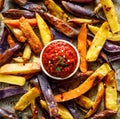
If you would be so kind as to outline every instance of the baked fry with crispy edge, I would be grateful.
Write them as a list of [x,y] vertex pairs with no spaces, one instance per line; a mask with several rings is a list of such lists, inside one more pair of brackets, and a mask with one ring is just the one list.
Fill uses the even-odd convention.
[[55,100],[58,102],[62,102],[70,100],[76,98],[80,96],[88,91],[105,77],[108,73],[108,72],[112,71],[111,70],[110,66],[106,63],[105,63],[102,65],[91,75],[81,84],[76,88],[72,90],[59,94],[55,95]]
[[118,107],[117,94],[117,88],[115,76],[115,72],[113,71],[114,70],[110,71],[107,75],[104,80],[105,92],[104,102],[105,104],[105,109],[112,110],[116,112],[118,111]]

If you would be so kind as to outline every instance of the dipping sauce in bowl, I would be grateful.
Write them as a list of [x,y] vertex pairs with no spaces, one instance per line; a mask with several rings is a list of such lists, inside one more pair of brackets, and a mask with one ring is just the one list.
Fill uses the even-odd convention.
[[64,40],[55,40],[53,41],[52,41],[45,46],[42,51],[40,57],[40,63],[41,67],[45,74],[54,79],[61,80],[69,78],[76,73],[77,70],[79,66],[80,59],[79,54],[75,46],[69,42]]

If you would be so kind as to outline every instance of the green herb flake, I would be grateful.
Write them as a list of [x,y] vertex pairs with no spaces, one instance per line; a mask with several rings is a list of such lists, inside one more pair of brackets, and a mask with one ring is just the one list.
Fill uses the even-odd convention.
[[62,56],[59,56],[59,60],[61,65],[64,66],[66,66],[66,62],[65,64],[64,59]]
[[56,67],[56,71],[59,72],[61,71],[60,67]]

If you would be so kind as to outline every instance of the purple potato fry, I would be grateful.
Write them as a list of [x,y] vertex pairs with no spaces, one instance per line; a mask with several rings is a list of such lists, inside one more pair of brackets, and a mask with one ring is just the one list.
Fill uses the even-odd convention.
[[72,2],[62,1],[62,4],[66,9],[67,10],[75,16],[80,17],[87,17],[99,19],[104,20],[106,19],[102,16],[94,12],[89,9],[87,9],[79,5],[71,3]]
[[7,43],[8,31],[5,26],[4,28],[0,42],[0,54],[2,54],[7,48]]
[[9,48],[6,50],[1,54],[0,55],[0,66],[1,66],[6,63],[12,59],[13,55],[15,55],[15,54],[19,49],[20,51],[21,45],[20,44],[16,44],[16,45],[10,48]]
[[47,76],[46,78],[45,74],[38,74],[38,80],[42,91],[45,99],[48,106],[50,116],[52,117],[56,117],[58,114],[58,107],[53,94],[52,91],[52,90],[47,80]]
[[35,18],[35,13],[27,10],[11,9],[6,10],[8,11],[4,11],[3,10],[2,15],[7,18],[18,19],[23,16],[26,18]]
[[120,52],[120,46],[112,43],[113,42],[106,41],[105,45],[104,46],[104,50],[110,53],[116,53]]
[[20,94],[22,94],[26,92],[26,90],[20,87],[10,86],[12,87],[8,87],[0,89],[0,100],[3,99],[13,96]]

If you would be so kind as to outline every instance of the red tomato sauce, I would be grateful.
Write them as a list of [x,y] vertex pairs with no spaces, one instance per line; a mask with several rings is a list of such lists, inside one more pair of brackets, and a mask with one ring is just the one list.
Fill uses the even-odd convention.
[[75,51],[72,46],[71,46],[65,42],[59,41],[58,42],[54,42],[47,46],[44,51],[42,57],[42,59],[43,65],[46,71],[51,75],[57,77],[63,78],[68,76],[73,72],[74,72],[75,69],[78,61],[76,52]]

